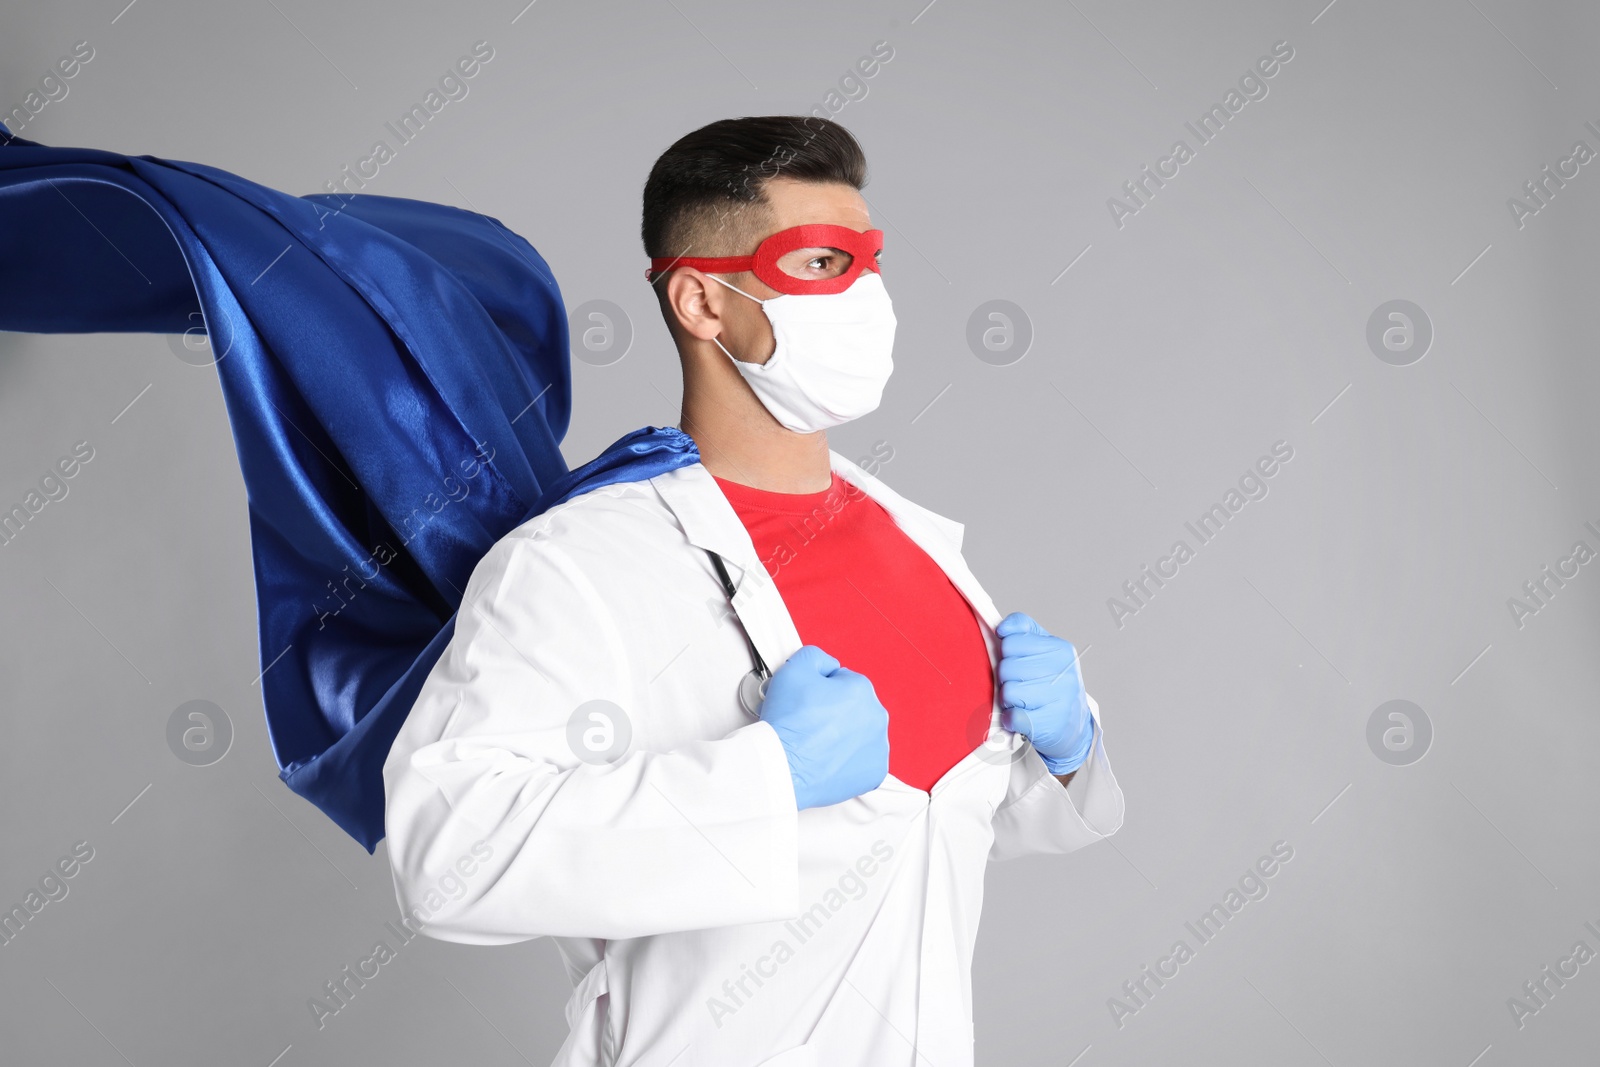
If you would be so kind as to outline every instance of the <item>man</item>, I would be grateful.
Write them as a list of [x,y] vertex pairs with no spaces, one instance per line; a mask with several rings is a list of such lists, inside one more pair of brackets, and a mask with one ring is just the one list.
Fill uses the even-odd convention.
[[[403,911],[422,903],[429,935],[461,943],[500,944],[553,935],[575,985],[559,1067],[621,1063],[704,1065],[972,1065],[970,969],[987,859],[1071,851],[1117,830],[1124,807],[1071,646],[1019,613],[1002,619],[960,556],[961,525],[918,507],[828,447],[826,428],[874,409],[889,372],[894,320],[875,256],[881,240],[860,197],[866,162],[849,132],[827,120],[776,117],[718,121],[679,140],[656,162],[645,188],[643,233],[655,291],[684,368],[682,427],[700,462],[580,494],[522,525],[496,544],[471,576],[451,643],[430,674],[384,765],[390,855]],[[1065,787],[1080,772],[1081,808]]]

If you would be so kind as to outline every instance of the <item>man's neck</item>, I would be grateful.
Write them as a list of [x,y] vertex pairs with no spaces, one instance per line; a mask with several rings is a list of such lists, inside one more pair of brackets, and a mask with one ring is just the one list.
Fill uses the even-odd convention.
[[717,478],[771,492],[800,494],[826,491],[831,483],[831,466],[826,431],[799,435],[777,423],[729,366],[727,374],[716,374],[710,382],[691,372],[686,376],[680,427],[694,439],[706,469]]

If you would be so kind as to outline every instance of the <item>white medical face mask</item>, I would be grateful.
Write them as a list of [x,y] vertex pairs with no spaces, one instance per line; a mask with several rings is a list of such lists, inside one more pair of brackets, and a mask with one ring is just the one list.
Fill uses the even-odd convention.
[[877,272],[863,270],[851,287],[837,294],[781,295],[763,301],[712,275],[720,283],[759,303],[773,327],[776,349],[764,365],[737,360],[716,338],[712,338],[730,359],[763,405],[780,424],[797,433],[810,433],[840,425],[875,410],[894,367],[891,356],[896,320],[889,297]]

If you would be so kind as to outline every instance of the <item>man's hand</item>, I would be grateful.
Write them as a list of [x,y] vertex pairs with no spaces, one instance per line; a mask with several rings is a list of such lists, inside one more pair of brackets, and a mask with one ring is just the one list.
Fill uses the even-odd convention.
[[1093,720],[1078,672],[1076,650],[1069,642],[1048,633],[1026,614],[1014,612],[1001,621],[995,631],[1001,639],[1001,658],[998,671],[1004,727],[1027,736],[1053,776],[1069,776],[1087,759],[1093,743]]
[[818,647],[807,645],[799,649],[773,674],[759,716],[777,732],[789,761],[799,810],[839,803],[879,787],[889,774],[888,714],[865,676],[842,667],[838,661]]

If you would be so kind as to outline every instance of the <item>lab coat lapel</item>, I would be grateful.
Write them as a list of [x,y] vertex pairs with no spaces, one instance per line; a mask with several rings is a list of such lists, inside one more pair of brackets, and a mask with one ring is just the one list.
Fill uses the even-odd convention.
[[[761,561],[744,525],[706,468],[698,463],[650,479],[676,517],[690,545],[699,551],[711,550],[723,557],[736,588],[732,606],[770,670],[776,671],[803,643],[783,600]],[[717,580],[708,556],[702,560],[712,590],[717,588]]]

